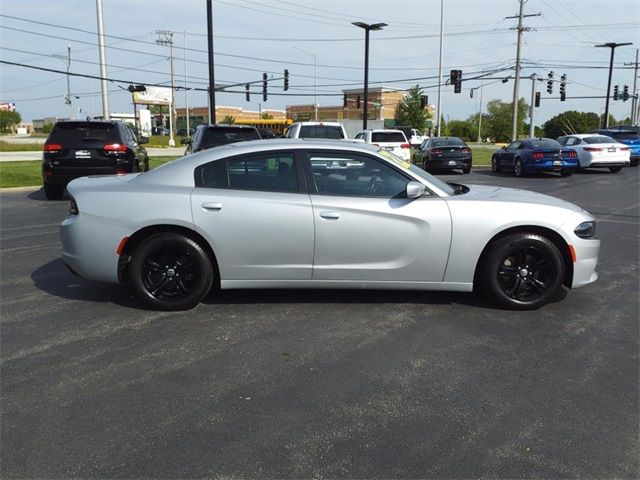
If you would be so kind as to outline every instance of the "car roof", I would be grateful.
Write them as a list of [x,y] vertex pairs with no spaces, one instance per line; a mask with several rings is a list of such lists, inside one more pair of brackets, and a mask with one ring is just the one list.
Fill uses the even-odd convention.
[[567,137],[571,136],[572,137],[583,138],[587,138],[597,136],[607,136],[602,133],[598,132],[593,132],[593,133],[573,134],[568,135],[564,135],[563,137]]
[[334,122],[310,121],[307,121],[303,122],[296,122],[291,125],[295,125],[308,126],[318,126],[322,125],[335,126],[342,126],[342,124],[338,122]]
[[211,124],[207,125],[200,125],[195,128],[214,128],[219,129],[232,128],[236,129],[240,128],[241,129],[245,129],[256,130],[256,127],[248,125],[225,124],[224,124]]

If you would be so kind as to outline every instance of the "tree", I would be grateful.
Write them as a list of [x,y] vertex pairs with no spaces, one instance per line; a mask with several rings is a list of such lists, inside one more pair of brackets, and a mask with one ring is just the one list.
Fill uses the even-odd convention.
[[234,117],[230,115],[226,115],[221,121],[220,123],[222,124],[226,124],[230,125],[235,123],[235,119]]
[[[488,114],[485,119],[483,115],[483,136],[492,138],[497,142],[507,142],[511,141],[513,104],[494,99],[488,102],[487,107]],[[518,114],[516,134],[518,138],[526,133],[526,124],[524,120],[528,110],[528,104],[522,97],[518,102]]]
[[421,100],[423,90],[417,85],[410,88],[408,93],[402,101],[397,104],[395,115],[395,120],[397,125],[408,126],[423,131],[425,130],[427,121],[430,117],[429,111],[422,107]]
[[591,112],[566,111],[551,118],[544,123],[542,127],[543,131],[545,137],[554,138],[564,135],[578,133],[586,133],[599,128],[600,120],[597,113]]
[[447,125],[448,135],[451,136],[458,137],[466,141],[471,141],[476,139],[477,135],[477,127],[473,125],[471,121],[467,120],[451,120]]
[[11,130],[11,127],[20,123],[22,120],[20,113],[15,111],[0,111],[0,131],[5,132]]

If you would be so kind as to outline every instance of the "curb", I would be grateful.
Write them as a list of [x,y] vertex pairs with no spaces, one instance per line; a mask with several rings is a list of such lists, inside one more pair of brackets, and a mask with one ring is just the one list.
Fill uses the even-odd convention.
[[0,192],[12,192],[21,191],[38,190],[42,189],[42,188],[41,184],[37,186],[33,186],[11,187],[2,187],[0,188]]

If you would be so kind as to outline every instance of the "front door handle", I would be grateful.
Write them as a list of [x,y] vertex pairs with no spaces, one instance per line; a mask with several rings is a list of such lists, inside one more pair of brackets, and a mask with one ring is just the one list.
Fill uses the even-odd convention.
[[332,211],[324,211],[320,212],[320,217],[321,217],[328,220],[336,220],[340,218],[340,214],[338,212]]
[[205,202],[201,204],[202,208],[209,211],[218,211],[222,209],[222,203],[212,202]]

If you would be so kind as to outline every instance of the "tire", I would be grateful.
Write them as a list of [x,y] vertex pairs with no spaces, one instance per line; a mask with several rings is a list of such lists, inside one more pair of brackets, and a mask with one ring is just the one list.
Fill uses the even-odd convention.
[[562,171],[561,169],[560,176],[563,177],[568,177],[572,175],[573,173],[573,171],[568,169],[563,169]]
[[169,232],[154,235],[146,239],[134,250],[128,270],[130,282],[138,298],[152,308],[167,311],[192,309],[210,292],[214,278],[214,272],[211,261],[203,248],[196,241],[177,233]]
[[536,309],[541,307],[557,296],[562,287],[565,271],[565,265],[561,254],[556,246],[550,240],[543,236],[531,233],[516,233],[502,238],[490,245],[490,252],[483,262],[480,278],[481,286],[497,305],[505,308],[517,310],[527,310]]
[[44,192],[47,199],[52,200],[60,200],[63,196],[65,188],[59,185],[54,185],[44,184]]
[[620,166],[611,166],[613,167],[609,167],[610,172],[613,173],[617,173],[621,171],[622,169],[622,167]]
[[500,173],[502,169],[496,157],[492,157],[491,164],[492,172],[496,173]]
[[525,173],[523,167],[522,162],[520,159],[516,159],[514,165],[514,172],[515,176],[520,177],[524,177]]
[[469,174],[471,171],[471,165],[467,166],[464,166],[462,170],[463,174]]

